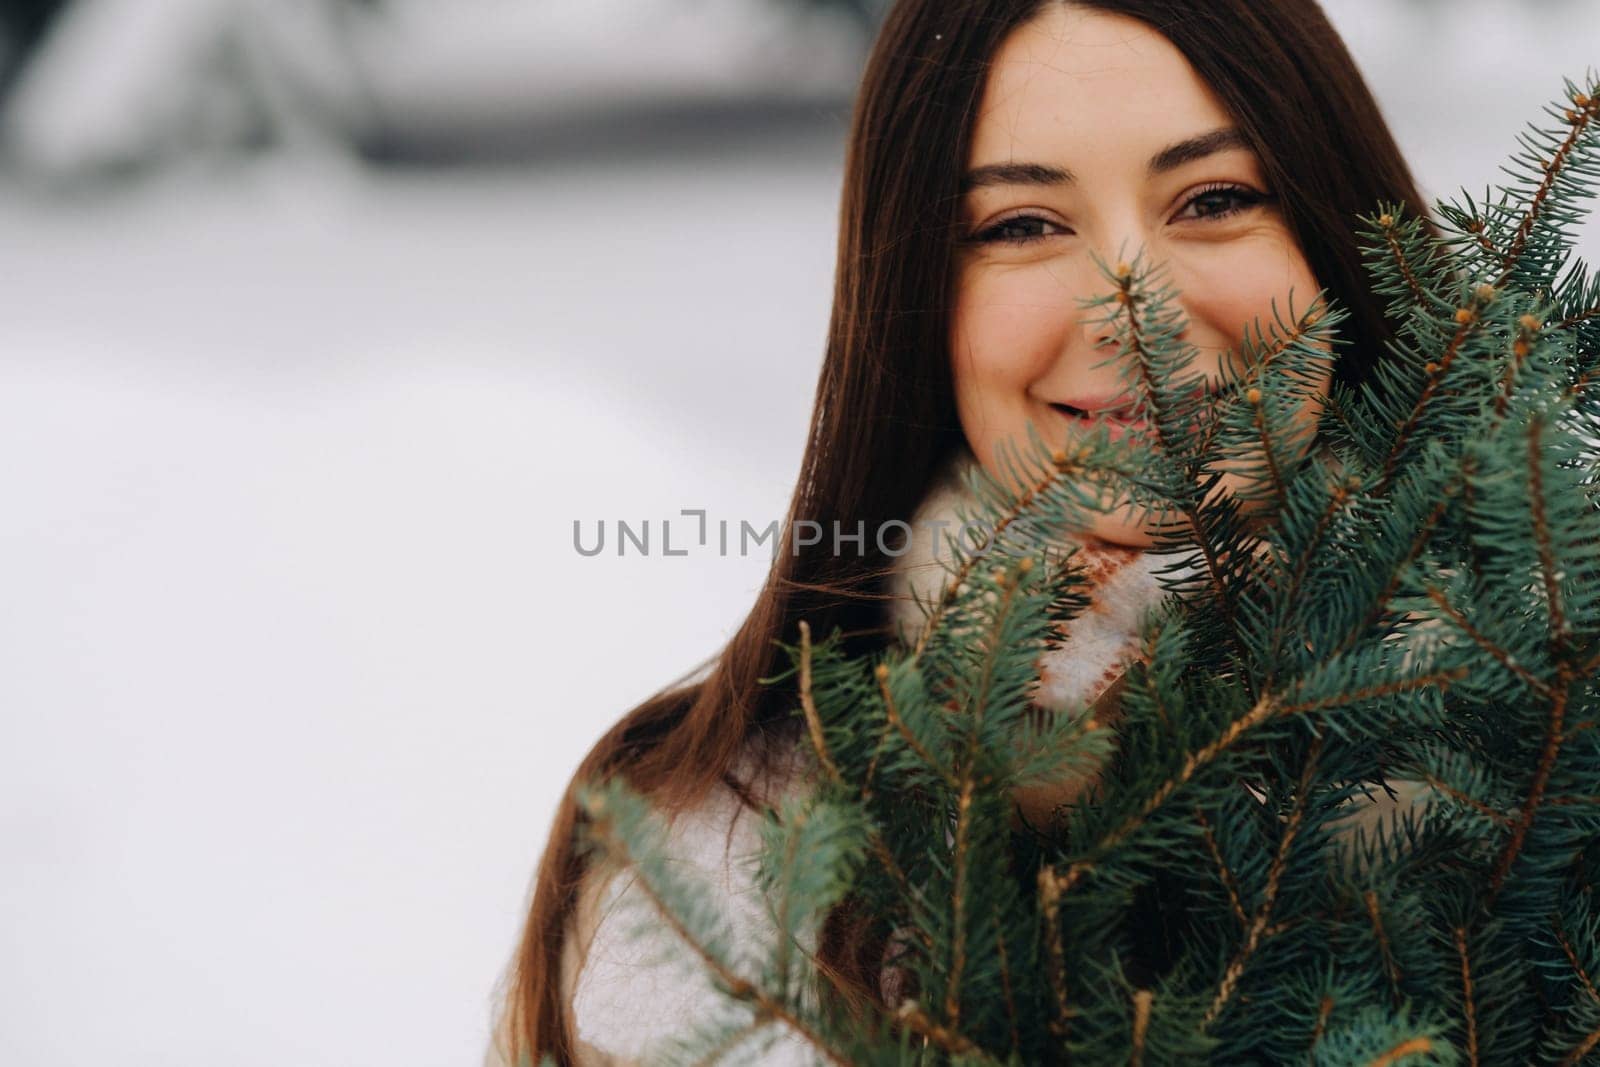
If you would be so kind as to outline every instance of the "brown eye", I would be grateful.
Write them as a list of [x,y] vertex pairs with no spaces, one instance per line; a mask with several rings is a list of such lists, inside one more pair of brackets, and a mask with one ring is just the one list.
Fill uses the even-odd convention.
[[1201,190],[1184,205],[1185,212],[1193,206],[1197,213],[1189,217],[1193,219],[1217,219],[1236,214],[1271,199],[1269,195],[1258,193],[1245,187],[1234,185],[1220,185]]
[[1041,231],[1044,227],[1063,232],[1057,224],[1035,215],[1019,215],[999,222],[975,235],[972,239],[975,243],[1025,244],[1055,234]]

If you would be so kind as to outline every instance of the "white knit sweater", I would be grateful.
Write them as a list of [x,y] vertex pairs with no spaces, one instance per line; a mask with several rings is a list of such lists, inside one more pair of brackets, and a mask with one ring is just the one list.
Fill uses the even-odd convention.
[[[665,1044],[711,1018],[748,1018],[748,1011],[715,992],[701,967],[656,916],[630,873],[599,867],[587,873],[564,942],[562,989],[569,992],[569,1027],[577,1040],[576,1067],[673,1062],[660,1056]],[[1094,584],[1092,605],[1075,619],[1062,644],[1041,657],[1036,703],[1060,711],[1101,694],[1139,653],[1139,619],[1164,596],[1154,573],[1173,564],[1173,557],[1113,547],[1084,550]],[[775,943],[776,925],[754,881],[760,847],[760,817],[720,784],[701,805],[677,815],[667,851],[705,884],[755,960],[763,957]],[[959,513],[975,505],[962,480],[975,460],[963,449],[939,473],[912,521],[912,543],[893,565],[889,618],[904,644],[914,640],[924,617],[911,592],[925,603],[937,598],[948,575],[935,556],[934,538],[959,530]],[[729,1054],[723,1062],[806,1067],[823,1062],[797,1036],[771,1024]],[[802,772],[806,755],[797,744],[777,761],[777,773],[754,783],[756,795],[773,803],[808,787]],[[1397,805],[1381,794],[1348,823],[1370,826]],[[484,1067],[515,1067],[504,1060],[503,1032],[488,1050]],[[756,763],[751,752],[734,773],[748,781]],[[940,544],[938,557],[948,560],[948,547]]]

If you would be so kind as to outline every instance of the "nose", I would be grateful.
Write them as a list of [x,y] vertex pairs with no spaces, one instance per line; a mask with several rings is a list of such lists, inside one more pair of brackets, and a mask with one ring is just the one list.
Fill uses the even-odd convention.
[[1080,325],[1085,340],[1090,349],[1097,352],[1102,349],[1114,350],[1116,346],[1115,330],[1108,324],[1099,320],[1096,313],[1086,314]]
[[[1146,222],[1135,207],[1122,208],[1108,212],[1103,224],[1093,227],[1090,238],[1096,251],[1082,256],[1077,265],[1077,282],[1080,292],[1102,298],[1112,297],[1119,287],[1119,280],[1114,276],[1148,254],[1153,254],[1156,235],[1148,231]],[[1093,349],[1115,344],[1114,324],[1118,310],[1127,310],[1116,304],[1104,304],[1082,310],[1081,318],[1084,339]]]
[[[1076,312],[1076,343],[1068,342],[1075,351],[1066,355],[1076,367],[1069,391],[1072,395],[1101,402],[1096,407],[1119,407],[1117,403],[1104,403],[1109,398],[1127,396],[1129,368],[1125,359],[1119,359],[1117,329],[1119,316],[1125,316],[1128,308],[1118,303],[1102,303],[1092,307],[1079,306]],[[1134,262],[1134,251],[1144,248],[1145,235],[1131,225],[1120,230],[1123,240],[1100,241],[1100,258],[1109,265]],[[1103,275],[1091,256],[1084,256],[1077,265],[1076,276],[1082,293],[1109,296],[1116,283]],[[1068,400],[1077,406],[1087,405]]]

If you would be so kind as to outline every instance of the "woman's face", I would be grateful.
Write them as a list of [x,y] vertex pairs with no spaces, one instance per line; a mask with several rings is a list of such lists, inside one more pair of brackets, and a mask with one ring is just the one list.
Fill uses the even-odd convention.
[[[1304,315],[1320,287],[1277,206],[1257,156],[1231,133],[1234,121],[1174,45],[1147,25],[1127,17],[1055,3],[1007,37],[995,57],[975,123],[962,204],[950,346],[959,417],[974,454],[992,476],[1005,478],[1001,443],[1027,451],[1027,422],[1054,446],[1081,440],[1097,418],[1109,422],[1114,436],[1125,431],[1113,414],[1131,399],[1121,381],[1122,361],[1110,360],[1116,350],[1100,308],[1083,310],[1077,301],[1109,290],[1090,255],[1096,251],[1106,263],[1131,262],[1142,246],[1151,264],[1161,264],[1189,323],[1182,337],[1200,351],[1185,373],[1220,384],[1223,366],[1243,367],[1237,349],[1252,321],[1272,324],[1274,301],[1282,318]],[[1088,528],[1090,537],[1139,548],[1151,545],[1155,515],[1124,502]],[[1314,427],[1328,391],[1325,372],[1298,414],[1297,430]],[[1246,475],[1224,474],[1213,493],[1238,490]]]

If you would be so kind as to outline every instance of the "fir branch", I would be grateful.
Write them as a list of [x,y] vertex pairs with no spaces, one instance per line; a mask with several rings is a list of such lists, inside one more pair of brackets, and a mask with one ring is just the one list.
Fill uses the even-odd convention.
[[[1175,453],[1162,425],[1162,414],[1157,402],[1151,370],[1154,354],[1149,348],[1140,325],[1137,308],[1144,298],[1134,291],[1134,273],[1120,263],[1114,276],[1119,286],[1115,297],[1125,311],[1124,323],[1129,349],[1135,356],[1152,414],[1150,421],[1163,454],[1172,457]],[[1190,494],[1184,494],[1179,510],[1189,522],[1205,561],[1208,574],[1224,616],[1227,631],[1242,664],[1249,663],[1248,651],[1243,646],[1232,593],[1213,541],[1213,532],[1204,521],[1203,509],[1194,502]],[[1243,681],[1251,686],[1247,676]]]
[[1555,561],[1544,497],[1540,442],[1543,423],[1537,414],[1529,419],[1528,438],[1528,467],[1529,491],[1534,528],[1534,533],[1547,600],[1551,629],[1552,660],[1563,660],[1569,634],[1559,584],[1560,577]]
[[1562,666],[1550,705],[1545,742],[1529,791],[1514,825],[1511,836],[1491,877],[1488,900],[1492,902],[1496,898],[1522,847],[1528,830],[1542,800],[1563,741],[1563,724],[1569,692],[1570,676],[1567,668]]
[[[1103,854],[1118,846],[1141,826],[1146,819],[1161,807],[1170,796],[1231,746],[1249,730],[1270,720],[1279,713],[1278,694],[1266,694],[1246,714],[1232,722],[1219,738],[1188,755],[1178,773],[1161,783],[1136,813],[1101,839],[1098,851]],[[1050,868],[1045,869],[1063,892],[1071,890],[1094,865],[1086,859],[1071,864],[1065,874],[1057,874]]]
[[783,889],[780,895],[777,918],[778,939],[776,964],[774,970],[781,985],[781,992],[786,995],[789,991],[790,971],[790,956],[795,940],[790,931],[790,912],[793,894],[791,885],[802,828],[806,818],[805,810],[800,810],[793,814],[789,832],[784,835],[784,849],[781,885]]
[[1494,657],[1500,664],[1519,678],[1537,694],[1547,699],[1552,695],[1549,685],[1517,661],[1514,655],[1476,628],[1449,599],[1447,594],[1431,583],[1426,583],[1425,590],[1430,599],[1437,605],[1447,618],[1466,634],[1473,643]]
[[[1057,838],[991,843],[988,831],[1022,763],[995,764],[999,727],[1019,708],[1035,640],[1079,607],[991,577],[982,554],[963,551],[905,661],[867,662],[849,685],[831,685],[828,653],[802,628],[799,700],[823,780],[884,817],[854,829],[853,848],[868,843],[888,877],[868,862],[860,899],[909,920],[899,929],[918,952],[922,995],[886,1015],[891,1042],[860,1061],[918,1060],[991,1064],[1079,1046],[1136,1064],[1201,1059],[1213,1044],[1240,1058],[1400,1066],[1418,1060],[1579,1062],[1600,1047],[1591,930],[1570,924],[1536,960],[1525,960],[1510,930],[1543,929],[1560,878],[1586,886],[1598,868],[1589,830],[1600,801],[1593,679],[1600,667],[1594,632],[1593,479],[1570,467],[1591,424],[1598,289],[1545,281],[1570,244],[1565,233],[1590,162],[1600,105],[1583,97],[1563,152],[1556,132],[1528,145],[1515,188],[1470,214],[1440,207],[1464,236],[1438,243],[1393,207],[1364,249],[1405,341],[1376,366],[1370,403],[1335,388],[1324,407],[1336,464],[1307,473],[1290,461],[1297,435],[1245,386],[1311,363],[1310,318],[1262,337],[1220,413],[1188,435],[1189,403],[1180,397],[1189,347],[1174,329],[1167,289],[1146,288],[1146,272],[1118,267],[1111,316],[1157,433],[1136,464],[1089,446],[1041,451],[1010,479],[976,485],[995,548],[1021,544],[1028,519],[1062,520],[1091,506],[1087,491],[1114,477],[1185,515],[1200,572],[1162,585],[1202,596],[1204,658],[1198,663],[1164,638],[1188,635],[1182,625],[1140,634],[1145,659],[1119,773]],[[1371,889],[1337,893],[1338,879],[1312,875],[1336,795],[1367,779],[1375,753],[1438,795],[1439,816],[1413,820],[1369,851]],[[1100,954],[1119,948],[1132,886],[1160,859],[1196,864],[1203,884],[1165,979],[1101,982]],[[1292,716],[1308,716],[1318,744],[1270,812],[1210,807],[1246,759],[1275,761]],[[1252,497],[1277,497],[1281,539],[1248,540],[1231,506],[1208,501],[1223,445],[1265,450]],[[1450,628],[1430,664],[1392,663],[1387,639],[1411,634],[1413,600]],[[931,838],[916,806],[886,795],[900,771],[927,781],[941,802]],[[663,871],[656,887],[716,956],[733,957]],[[1038,872],[1032,909],[993,863],[1001,854]],[[791,836],[765,859],[804,875],[812,850]],[[829,1020],[808,1013],[765,971],[761,982],[815,1027]],[[1069,746],[1049,744],[1026,767],[1048,769]],[[1021,603],[1042,605],[1039,625],[1015,628]],[[780,926],[799,921],[803,892],[778,910]],[[800,970],[802,944],[767,953]],[[1364,946],[1353,972],[1337,951],[1348,941]],[[1414,717],[1351,715],[1367,703]],[[854,1053],[856,1039],[829,1032],[829,1041]],[[1324,728],[1351,743],[1322,749]]]
[[1498,425],[1508,413],[1509,405],[1514,389],[1517,374],[1521,369],[1524,361],[1532,351],[1533,343],[1543,326],[1533,314],[1523,314],[1518,321],[1518,335],[1512,344],[1512,358],[1501,377],[1500,386],[1495,398],[1496,418],[1493,425]]
[[[1392,214],[1384,213],[1378,220],[1395,264],[1401,273],[1412,295],[1414,304],[1425,307],[1428,303],[1427,298],[1396,235],[1395,218]],[[1488,242],[1484,240],[1486,248]]]
[[814,699],[812,673],[812,648],[810,627],[808,621],[801,619],[798,624],[801,637],[799,675],[800,698],[811,741],[820,762],[832,781],[842,785],[843,778],[828,749],[824,735],[821,720]]
[[[1302,587],[1311,567],[1335,518],[1344,508],[1359,485],[1359,480],[1352,474],[1334,488],[1325,507],[1319,515],[1310,542],[1299,555],[1284,592],[1282,603],[1292,605],[1298,603]],[[1269,688],[1276,684],[1276,671],[1284,640],[1288,634],[1286,618],[1274,629],[1267,682]]]
[[1331,696],[1299,704],[1284,705],[1282,715],[1296,714],[1435,686],[1447,687],[1450,682],[1465,677],[1470,673],[1468,667],[1460,666],[1417,676],[1341,692]]
[[1483,320],[1478,308],[1479,300],[1475,298],[1472,302],[1457,309],[1455,317],[1456,329],[1444,352],[1437,360],[1429,361],[1422,391],[1408,415],[1401,421],[1384,462],[1383,469],[1373,492],[1378,495],[1384,494],[1397,473],[1401,456],[1415,429],[1435,394],[1440,391],[1442,381],[1468,336],[1476,332]]
[[883,729],[879,732],[876,744],[863,778],[863,782],[861,790],[861,799],[864,804],[873,797],[872,787],[877,768],[893,728],[892,722],[886,718]]
[[[1280,355],[1305,338],[1312,336],[1310,328],[1322,320],[1323,312],[1314,306],[1303,318],[1298,321],[1287,335],[1279,335],[1274,331],[1275,342],[1269,350],[1261,354],[1259,358],[1251,367],[1249,380],[1258,382],[1264,379],[1266,370],[1275,362]],[[1222,423],[1221,418],[1213,418],[1206,421],[1200,445],[1194,450],[1197,455],[1208,455],[1218,429]],[[1225,402],[1236,402],[1240,399],[1249,397],[1248,391],[1241,393],[1236,390],[1228,395]]]
[[1591,318],[1600,317],[1600,306],[1592,306],[1561,319],[1556,325],[1555,329],[1564,329],[1574,326]]
[[1497,810],[1469,795],[1449,785],[1430,773],[1418,771],[1417,779],[1435,790],[1463,805],[1471,808],[1485,817],[1506,827],[1510,826],[1512,821],[1511,816]]
[[1484,228],[1481,220],[1473,219],[1468,226],[1468,230],[1473,236],[1479,247],[1488,254],[1490,259],[1498,261],[1503,259],[1503,254],[1488,238],[1484,232]]
[[1231,907],[1242,929],[1248,929],[1249,921],[1242,904],[1235,880],[1225,861],[1210,825],[1200,808],[1196,806],[1194,810],[1195,816],[1201,827],[1204,841],[1218,868],[1220,880],[1225,890]]
[[874,671],[888,720],[916,754],[931,769],[937,773],[946,786],[955,791],[960,787],[955,778],[918,740],[897,711],[888,685],[890,670],[887,664],[879,664]]
[[1476,1005],[1465,929],[1459,925],[1454,928],[1454,942],[1459,959],[1463,991],[1463,1003],[1467,1033],[1467,1044],[1468,1062],[1471,1067],[1477,1067],[1479,1062]]
[[1297,785],[1295,798],[1272,862],[1261,902],[1246,932],[1244,943],[1228,966],[1219,989],[1210,1007],[1201,1020],[1201,1029],[1206,1029],[1215,1021],[1231,999],[1247,965],[1267,933],[1290,850],[1297,836],[1315,780],[1324,737],[1319,733],[1312,743]]
[[957,817],[953,844],[952,933],[953,941],[950,953],[951,962],[944,1007],[945,1015],[952,1029],[960,1027],[960,986],[966,961],[966,926],[964,914],[968,860],[968,832],[974,784],[972,774],[968,769],[963,780],[957,804]]
[[1012,985],[1011,970],[997,901],[992,912],[994,922],[995,940],[1004,1000],[1010,1033],[1011,1048],[1014,1052],[1020,1049],[1021,1039],[1019,1029],[1017,1012]]
[[1388,581],[1359,624],[1350,630],[1333,652],[1337,655],[1347,651],[1366,634],[1388,611],[1390,601],[1399,589],[1403,572],[1419,559],[1436,529],[1446,514],[1449,500],[1462,480],[1458,472],[1457,480],[1445,486],[1440,498],[1415,534],[1405,554],[1390,568]]
[[1336,390],[1330,389],[1325,401],[1325,412],[1340,426],[1346,439],[1354,440],[1357,436],[1356,425],[1344,405],[1339,399]]
[[[809,624],[805,619],[798,622],[801,635],[800,690],[802,704],[814,749],[832,781],[843,786],[843,777],[828,752],[812,690],[812,648]],[[868,822],[868,840],[870,849],[885,871],[903,893],[909,891],[909,883],[876,823]],[[870,797],[871,771],[878,761],[875,755],[862,789],[861,800],[864,805]],[[918,933],[931,947],[931,940],[926,932],[919,929]]]
[[[1172,728],[1172,719],[1169,713],[1153,672],[1147,669],[1140,672],[1140,678],[1150,699],[1164,732],[1170,732]],[[1142,660],[1146,665],[1155,662],[1156,645],[1155,640],[1155,629],[1150,629],[1143,635],[1141,648]]]
[[1553,927],[1558,942],[1577,975],[1584,990],[1593,1001],[1600,1005],[1600,992],[1596,988],[1591,978],[1578,958],[1558,915],[1553,921]]
[[1049,1024],[1050,1033],[1059,1041],[1065,1041],[1071,1012],[1066,983],[1065,956],[1059,919],[1059,910],[1062,893],[1068,887],[1051,866],[1044,866],[1039,869],[1037,880],[1039,906],[1046,928],[1046,946],[1049,957],[1048,977],[1055,1003],[1055,1013]]
[[[1343,692],[1317,700],[1294,704],[1281,704],[1282,694],[1269,693],[1258,700],[1246,714],[1233,721],[1217,739],[1188,754],[1178,772],[1161,783],[1137,811],[1098,842],[1096,851],[1102,855],[1118,846],[1130,836],[1180,788],[1232,747],[1248,732],[1268,722],[1291,715],[1434,686],[1444,686],[1467,675],[1468,668],[1461,666],[1414,677]],[[1052,868],[1044,868],[1063,892],[1071,890],[1094,865],[1091,860],[1085,859],[1071,863],[1065,874],[1056,873]]]
[[1434,368],[1426,380],[1421,394],[1408,417],[1404,419],[1390,448],[1378,485],[1378,492],[1386,491],[1396,470],[1401,452],[1466,338],[1477,331],[1484,320],[1481,309],[1510,278],[1544,209],[1545,203],[1572,151],[1600,111],[1600,98],[1584,98],[1589,101],[1571,113],[1570,130],[1551,158],[1542,161],[1543,178],[1523,213],[1509,246],[1501,257],[1499,273],[1494,280],[1477,288],[1468,304],[1457,309],[1455,316],[1458,325],[1443,355],[1432,364]]
[[1402,1001],[1401,976],[1382,917],[1379,901],[1375,890],[1368,888],[1363,894],[1363,901],[1378,944],[1386,975],[1391,986],[1392,995],[1397,1005]]
[[1286,491],[1284,480],[1266,423],[1260,391],[1254,389],[1246,394],[1254,409],[1254,422],[1259,434],[1275,497],[1281,503],[1285,499]]
[[1497,288],[1509,277],[1522,254],[1553,187],[1574,148],[1600,113],[1600,96],[1571,112],[1570,130],[1551,158],[1544,161],[1542,182],[1531,199],[1515,232],[1510,246],[1502,257],[1501,274],[1494,284]]
[[1017,562],[1015,575],[997,574],[995,580],[1004,594],[993,615],[994,631],[984,645],[984,653],[977,685],[978,698],[969,714],[966,751],[960,765],[956,823],[953,844],[952,930],[951,962],[944,1008],[951,1029],[959,1028],[960,1017],[960,987],[966,960],[965,898],[969,856],[968,837],[984,715],[1003,647],[1003,626],[1014,604],[1017,589],[1032,568],[1033,558],[1025,557]]
[[694,952],[733,998],[753,1003],[758,1019],[782,1022],[803,1038],[830,1062],[841,1067],[852,1067],[852,1061],[828,1042],[826,1037],[789,1009],[787,1005],[761,988],[738,974],[716,954],[700,942],[662,898],[657,888],[634,861],[626,843],[614,831],[613,823],[602,806],[590,805],[591,828],[610,854],[626,860],[633,868],[637,876],[634,883],[673,933]]
[[[1055,469],[1053,473],[1045,471],[1042,479],[1028,484],[1012,503],[998,515],[988,543],[992,545],[1000,543],[1001,535],[1012,525],[1066,472],[1083,475],[1091,472],[1082,462],[1088,458],[1088,446],[1081,446],[1070,455],[1061,449],[1052,450],[1050,458]],[[937,632],[944,617],[959,600],[958,591],[967,581],[983,558],[983,553],[975,552],[961,562],[944,584],[940,598],[927,615],[910,654],[910,660],[919,660],[933,634]]]
[[1600,671],[1600,649],[1595,654],[1572,670],[1572,676],[1574,680],[1581,680],[1589,678]]

